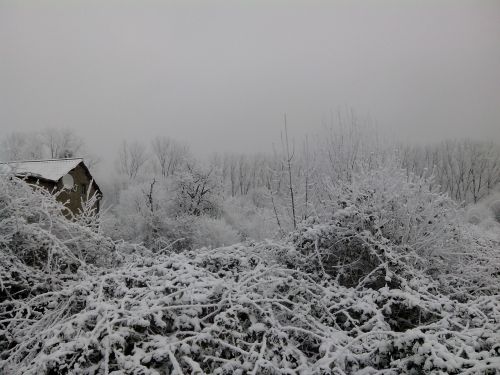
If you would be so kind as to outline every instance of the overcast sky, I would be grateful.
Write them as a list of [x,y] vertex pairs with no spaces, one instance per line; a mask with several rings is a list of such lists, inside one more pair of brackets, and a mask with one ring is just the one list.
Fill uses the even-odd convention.
[[147,140],[160,133],[188,142],[197,152],[268,150],[278,138],[284,112],[288,114],[289,125],[295,137],[319,128],[335,112],[349,108],[377,122],[380,128],[405,139],[424,140],[467,136],[500,141],[500,1],[234,1],[103,1],[10,1],[0,0],[0,133],[60,126],[74,128],[84,137],[91,150],[105,158],[112,157],[121,139]]

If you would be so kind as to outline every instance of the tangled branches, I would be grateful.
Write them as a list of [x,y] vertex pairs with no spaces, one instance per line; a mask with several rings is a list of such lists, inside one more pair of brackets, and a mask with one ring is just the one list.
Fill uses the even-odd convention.
[[[21,224],[2,227],[2,244],[0,248],[2,279],[0,306],[0,373],[19,374],[298,374],[401,374],[413,373],[493,374],[500,365],[500,297],[491,290],[481,293],[464,293],[460,299],[442,287],[444,280],[429,270],[430,258],[366,224],[358,230],[359,217],[367,217],[355,210],[337,212],[328,224],[306,224],[286,241],[239,245],[223,248],[152,257],[145,249],[141,253],[126,251],[98,233],[89,234],[75,223],[60,221],[61,228],[74,235],[64,242],[60,236],[41,249],[37,238],[50,238],[54,228],[43,221],[31,222],[35,230],[27,231],[28,220],[10,208],[29,191],[16,195],[11,191],[2,208],[10,212],[1,219]],[[98,249],[111,258],[103,244],[115,245],[115,263],[91,264],[88,260],[99,259]],[[38,237],[24,235],[24,242],[15,242],[12,228],[22,228],[21,233],[38,233]],[[24,275],[23,293],[14,292],[14,273]],[[78,266],[73,274],[64,273],[66,259],[74,259]],[[49,263],[48,253],[55,254],[60,261]],[[483,272],[483,277],[497,277]]]
[[343,287],[332,281],[319,281],[307,274],[264,259],[262,246],[246,247],[241,246],[154,259],[141,259],[121,268],[75,282],[67,281],[61,290],[18,301],[2,302],[0,341],[4,348],[0,365],[7,372],[32,374],[49,373],[112,373],[124,370],[128,373],[161,374],[211,373],[218,374],[252,373],[343,374],[365,369],[366,373],[396,373],[433,370],[451,373],[484,371],[494,366],[500,350],[498,333],[500,302],[497,298],[483,297],[465,304],[450,299],[435,292],[428,280],[418,279],[397,290],[387,286],[379,289]]
[[464,301],[482,295],[500,294],[500,243],[487,237],[465,221],[465,212],[445,194],[439,192],[431,179],[409,176],[399,171],[388,168],[356,174],[353,183],[331,188],[326,212],[319,219],[312,219],[301,224],[298,230],[291,234],[290,238],[295,247],[302,253],[311,272],[328,274],[345,286],[356,286],[362,279],[365,286],[377,288],[391,280],[391,287],[398,287],[396,279],[420,272],[438,282],[440,291]]

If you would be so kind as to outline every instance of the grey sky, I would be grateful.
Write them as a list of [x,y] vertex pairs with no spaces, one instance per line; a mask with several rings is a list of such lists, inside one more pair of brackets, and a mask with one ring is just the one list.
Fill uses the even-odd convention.
[[291,130],[297,138],[307,131],[314,131],[339,108],[352,108],[362,116],[370,116],[381,128],[401,137],[420,141],[435,138],[469,136],[500,141],[500,1],[207,1],[16,1],[0,0],[0,133],[54,126],[74,127],[83,136],[92,150],[104,157],[113,157],[118,143],[124,138],[146,140],[159,133],[186,141],[199,152],[268,150],[279,135],[283,113],[287,112]]

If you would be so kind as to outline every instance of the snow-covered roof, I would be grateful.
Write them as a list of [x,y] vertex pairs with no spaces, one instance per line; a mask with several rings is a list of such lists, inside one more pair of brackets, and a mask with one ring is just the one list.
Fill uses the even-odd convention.
[[0,169],[8,170],[10,166],[10,170],[16,175],[21,176],[32,176],[41,178],[47,180],[56,182],[84,160],[81,158],[69,158],[67,159],[57,159],[39,160],[17,161],[2,163],[4,167]]

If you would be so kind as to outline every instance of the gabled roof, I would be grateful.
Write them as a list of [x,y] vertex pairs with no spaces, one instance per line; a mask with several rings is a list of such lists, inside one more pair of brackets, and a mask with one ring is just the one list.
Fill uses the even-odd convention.
[[9,168],[11,172],[18,176],[31,176],[36,177],[50,181],[56,182],[70,171],[83,162],[83,158],[69,158],[67,159],[30,160],[26,161],[14,161],[0,164],[0,169],[5,169]]

